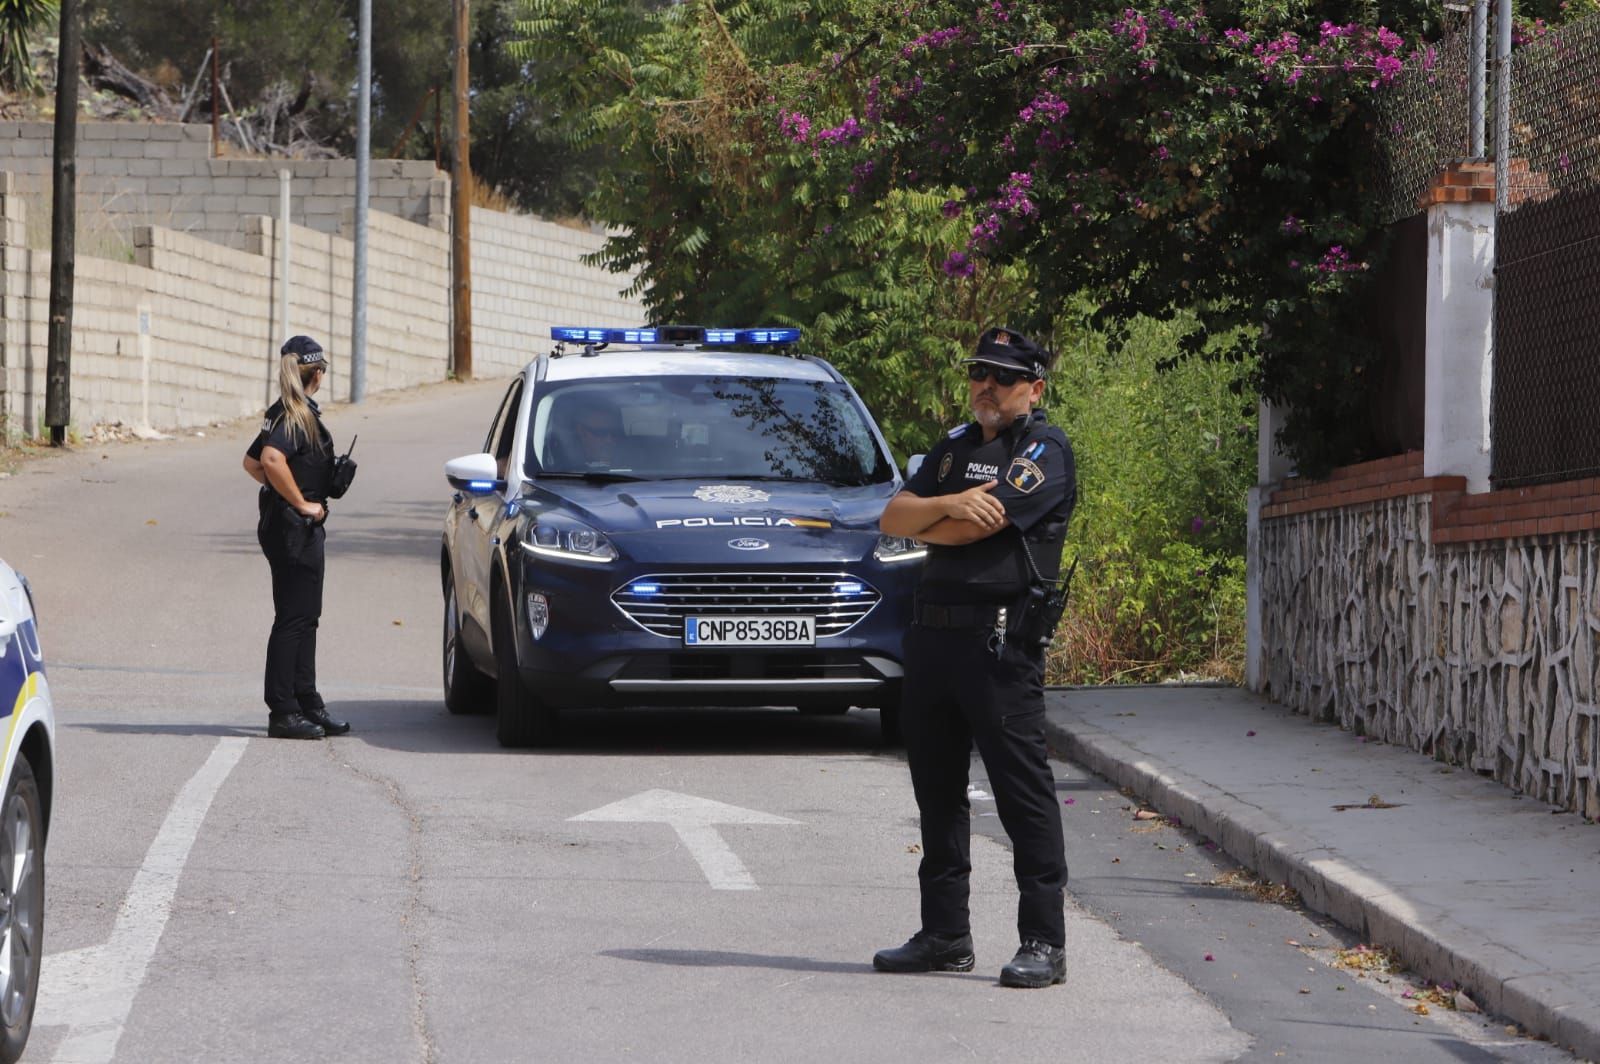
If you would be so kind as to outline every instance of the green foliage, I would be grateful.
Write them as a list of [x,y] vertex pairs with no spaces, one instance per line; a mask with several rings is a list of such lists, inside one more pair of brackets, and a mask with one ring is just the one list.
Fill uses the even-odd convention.
[[56,17],[59,8],[56,0],[0,0],[0,87],[9,91],[32,94],[39,92],[40,82],[33,69],[29,49],[33,37],[48,26]]
[[1249,367],[1211,360],[1187,360],[1160,374],[1153,366],[1174,352],[1186,323],[1135,322],[1125,345],[1109,346],[1102,335],[1085,333],[1063,347],[1045,399],[1073,442],[1081,493],[1066,553],[1080,558],[1068,611],[1048,661],[1052,682],[1087,683],[1157,679],[1180,671],[1236,680],[1242,667],[1245,527],[1244,498],[1255,479],[1256,423],[1233,387]]

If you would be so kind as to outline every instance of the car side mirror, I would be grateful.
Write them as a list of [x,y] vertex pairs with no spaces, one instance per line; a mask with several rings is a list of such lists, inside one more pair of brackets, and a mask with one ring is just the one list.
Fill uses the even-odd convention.
[[476,494],[485,494],[506,489],[506,480],[500,477],[496,457],[487,453],[479,453],[453,459],[445,464],[445,474],[448,482],[457,489]]
[[909,480],[913,478],[921,467],[926,456],[922,454],[911,455],[907,462],[905,479]]

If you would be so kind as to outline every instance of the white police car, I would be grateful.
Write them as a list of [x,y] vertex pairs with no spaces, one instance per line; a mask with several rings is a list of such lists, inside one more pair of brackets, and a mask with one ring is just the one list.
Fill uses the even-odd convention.
[[877,706],[886,739],[897,735],[902,638],[924,549],[913,541],[879,535],[877,519],[902,482],[887,445],[855,391],[828,362],[781,352],[800,338],[798,329],[554,328],[555,350],[534,360],[511,385],[491,422],[482,451],[446,463],[446,477],[456,490],[445,524],[442,552],[444,701],[453,713],[494,706],[504,746],[552,742],[559,709],[611,705],[789,705],[818,713]]
[[25,579],[0,560],[0,710],[6,711],[3,803],[0,807],[0,1062],[16,1062],[27,1044],[36,1003],[42,954],[45,880],[44,854],[54,783],[54,715],[44,668],[31,596]]

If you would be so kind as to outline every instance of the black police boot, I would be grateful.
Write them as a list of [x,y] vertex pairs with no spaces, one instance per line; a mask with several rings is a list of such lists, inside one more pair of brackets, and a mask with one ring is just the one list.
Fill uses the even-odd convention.
[[1050,946],[1037,940],[1029,940],[1024,942],[1010,963],[1003,967],[1000,974],[1000,984],[1005,987],[1028,988],[1042,988],[1065,981],[1065,956],[1063,948]]
[[325,734],[324,729],[300,713],[291,712],[269,715],[268,736],[274,738],[299,739],[322,739]]
[[325,706],[316,706],[312,707],[302,706],[300,715],[310,722],[320,727],[325,734],[329,736],[343,735],[350,731],[351,725],[347,722],[333,719],[327,712]]
[[973,969],[975,962],[973,943],[970,934],[953,937],[943,937],[919,930],[902,946],[880,951],[873,956],[873,967],[879,971],[901,973],[915,973],[937,971],[967,972]]

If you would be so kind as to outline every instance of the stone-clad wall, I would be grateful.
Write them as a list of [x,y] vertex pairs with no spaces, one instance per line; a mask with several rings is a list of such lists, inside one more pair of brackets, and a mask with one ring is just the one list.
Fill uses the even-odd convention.
[[[1463,496],[1456,478],[1420,479],[1420,455],[1414,465],[1394,464],[1363,489],[1342,491],[1344,501],[1329,505],[1338,486],[1309,489],[1297,500],[1280,492],[1263,512],[1259,541],[1262,605],[1262,667],[1267,691],[1291,707],[1383,741],[1401,744],[1493,777],[1541,800],[1600,816],[1596,717],[1600,712],[1600,522],[1592,484]],[[1508,514],[1528,524],[1512,531],[1504,526]]]

